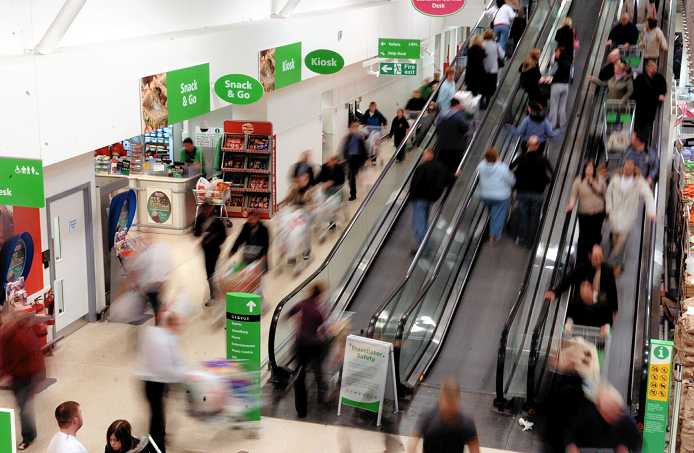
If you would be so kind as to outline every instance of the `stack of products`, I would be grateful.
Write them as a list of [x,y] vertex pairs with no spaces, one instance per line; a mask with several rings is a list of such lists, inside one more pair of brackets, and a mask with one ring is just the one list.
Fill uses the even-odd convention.
[[250,136],[249,142],[248,149],[256,151],[268,151],[269,144],[269,140],[267,137],[259,136]]
[[[680,451],[694,451],[694,316],[686,313],[690,308],[694,308],[694,298],[688,298],[681,302],[681,315],[678,320],[675,329],[673,363],[683,363],[683,370],[680,409],[680,420],[677,439],[680,443]],[[669,393],[674,399],[674,390]],[[675,381],[671,379],[673,386]]]
[[229,192],[230,184],[227,182],[215,177],[210,181],[203,177],[201,177],[196,184],[196,189],[194,189],[197,204],[211,203],[217,205],[221,205],[225,200],[229,198]]
[[267,190],[269,186],[269,180],[266,178],[254,176],[249,178],[249,183],[248,188],[251,189]]
[[245,137],[242,135],[227,134],[225,138],[224,145],[224,149],[244,149],[244,143]]

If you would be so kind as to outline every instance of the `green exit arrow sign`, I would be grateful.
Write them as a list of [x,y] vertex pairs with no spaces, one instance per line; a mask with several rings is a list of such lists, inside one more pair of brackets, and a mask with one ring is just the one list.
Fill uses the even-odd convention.
[[380,38],[378,45],[378,56],[382,58],[405,59],[413,59],[417,60],[420,59],[420,40],[398,39],[390,39]]
[[380,73],[384,75],[407,76],[417,76],[417,64],[409,63],[380,63]]

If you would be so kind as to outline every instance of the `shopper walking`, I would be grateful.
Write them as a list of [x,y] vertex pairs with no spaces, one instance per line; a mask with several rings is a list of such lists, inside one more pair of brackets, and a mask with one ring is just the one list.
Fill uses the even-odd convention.
[[582,174],[575,179],[572,186],[569,203],[566,210],[567,213],[574,210],[578,201],[578,210],[579,234],[576,252],[576,262],[582,262],[588,259],[589,252],[594,244],[602,244],[602,228],[605,217],[605,198],[607,187],[605,178],[595,171],[595,163],[589,160],[584,163]]
[[[471,39],[467,53],[468,58],[464,81],[466,87],[475,97],[482,93],[486,74],[484,66],[484,62],[486,57],[486,53],[483,47],[484,41],[482,35],[476,35]],[[444,111],[440,106],[440,112]]]
[[440,112],[446,112],[451,107],[450,102],[453,99],[456,92],[455,81],[455,73],[456,75],[455,67],[449,66],[444,73],[445,79],[441,85],[438,92],[437,103]]
[[249,264],[260,260],[264,260],[264,271],[267,272],[267,255],[269,248],[269,233],[267,228],[260,220],[256,211],[249,212],[247,221],[235,241],[230,252],[230,257],[238,251],[241,245],[245,245],[242,259],[244,263]]
[[405,118],[403,109],[399,108],[396,115],[391,124],[391,128],[387,138],[393,138],[393,142],[396,152],[397,150],[396,162],[402,162],[404,159],[406,151],[406,146],[403,146],[401,150],[399,145],[401,145],[410,128],[408,120]]
[[[19,411],[21,427],[22,442],[17,446],[18,450],[24,450],[34,443],[37,436],[37,431],[33,400],[39,386],[46,378],[46,369],[40,345],[31,325],[32,316],[25,314],[15,314],[14,318],[5,323],[0,331],[0,381],[7,381],[15,397]],[[11,318],[6,315],[6,319]]]
[[537,101],[540,105],[545,106],[547,101],[545,97],[541,92],[539,86],[540,80],[542,77],[539,66],[540,53],[540,49],[534,47],[519,68],[520,75],[521,87],[526,91],[529,101]]
[[349,201],[356,200],[357,190],[356,179],[359,171],[368,158],[368,154],[363,136],[359,130],[360,124],[357,122],[351,122],[349,129],[349,134],[343,141],[342,149],[341,153],[348,165],[348,173],[350,192]]
[[376,102],[371,101],[369,105],[369,109],[366,111],[362,117],[362,124],[368,126],[379,126],[383,129],[385,129],[387,125],[387,120],[383,114],[378,110]]
[[332,153],[327,156],[325,163],[322,166],[319,174],[316,180],[316,184],[322,184],[322,188],[328,196],[333,195],[339,192],[344,184],[345,180],[344,169],[339,163],[337,154]]
[[622,47],[626,50],[632,45],[636,45],[639,37],[639,33],[635,24],[629,21],[629,15],[625,12],[621,14],[619,23],[613,27],[608,37],[607,47],[615,46],[616,47]]
[[[556,49],[555,54],[555,61],[550,71],[551,77],[550,109],[549,116],[550,124],[554,127],[566,127],[567,122],[566,107],[568,97],[571,66],[571,60],[568,60],[566,50],[562,47]],[[543,78],[541,82],[549,82],[550,78]]]
[[407,453],[417,453],[420,440],[423,441],[422,453],[462,453],[467,445],[470,453],[480,453],[480,445],[476,427],[473,420],[462,413],[459,408],[459,403],[461,391],[455,379],[451,377],[446,380],[441,387],[438,406],[422,414],[410,434],[407,446]]
[[573,63],[574,57],[574,47],[575,31],[572,25],[572,19],[568,16],[563,19],[561,27],[557,31],[555,35],[555,40],[557,43],[557,47],[563,47],[566,53],[566,57],[570,63]]
[[540,217],[544,191],[546,186],[550,183],[553,176],[553,170],[548,160],[537,152],[539,147],[539,140],[537,136],[531,136],[527,143],[527,152],[515,160],[510,166],[514,173],[516,180],[517,200],[520,217],[519,234],[519,245],[530,248],[533,244]]
[[505,53],[506,46],[512,23],[516,16],[516,13],[510,5],[506,4],[504,0],[496,0],[496,7],[498,9],[494,12],[493,27],[495,37],[498,41],[499,45],[504,52]]
[[629,65],[620,61],[614,64],[614,76],[605,82],[593,76],[589,76],[589,81],[596,85],[608,89],[605,98],[609,100],[620,100],[623,105],[631,98],[634,91],[634,88],[632,76]]
[[165,408],[164,398],[167,394],[170,385],[183,382],[185,375],[178,337],[181,326],[181,318],[177,312],[169,311],[163,313],[161,320],[156,326],[148,326],[145,331],[139,347],[140,356],[138,366],[135,373],[137,377],[144,381],[144,390],[150,409],[150,418],[149,433],[162,453],[166,453],[166,445],[165,441],[166,431]]
[[636,101],[635,128],[648,142],[652,132],[652,126],[655,119],[658,108],[665,99],[665,95],[667,92],[667,83],[664,77],[657,72],[657,64],[652,60],[647,60],[644,64],[644,72],[638,75],[634,82],[634,92],[632,98]]
[[146,299],[152,306],[155,317],[158,316],[162,304],[161,299],[161,294],[165,285],[169,281],[170,275],[173,270],[170,252],[167,246],[163,244],[153,244],[144,251],[137,257],[133,267],[135,272],[139,279],[139,288],[141,292],[145,294]]
[[417,247],[411,251],[415,254],[422,242],[427,231],[430,213],[432,206],[442,195],[448,183],[449,173],[447,167],[439,161],[435,159],[433,148],[426,148],[422,154],[420,164],[415,171],[413,175],[410,187],[410,197],[412,205],[412,223],[414,232],[417,242]]
[[545,116],[541,105],[536,101],[530,101],[528,105],[528,114],[521,122],[518,128],[515,129],[515,135],[521,136],[521,145],[525,151],[527,143],[533,135],[537,137],[539,144],[537,152],[541,154],[545,151],[546,139],[558,136],[562,132],[561,129],[553,130],[548,120]]
[[311,151],[307,150],[300,154],[299,159],[292,167],[290,173],[291,178],[289,179],[294,186],[298,181],[304,174],[308,175],[308,187],[313,186],[315,181],[315,177],[313,169],[313,165],[311,163]]
[[299,358],[299,374],[294,386],[295,396],[295,406],[299,418],[306,418],[308,405],[305,380],[307,370],[310,365],[313,369],[318,389],[318,398],[319,404],[323,404],[324,398],[324,385],[322,377],[322,363],[324,355],[323,326],[325,318],[320,306],[325,294],[325,289],[322,283],[316,282],[310,286],[310,293],[309,297],[301,301],[291,308],[287,315],[290,318],[300,313],[299,327],[296,336],[296,347]]
[[641,32],[640,36],[639,47],[644,47],[644,59],[649,60],[649,59],[653,60],[657,63],[659,58],[661,49],[665,52],[668,52],[667,40],[662,31],[658,26],[658,22],[656,18],[648,18],[644,23],[644,28]]
[[206,273],[209,290],[209,299],[205,302],[205,306],[212,306],[217,296],[213,280],[216,266],[220,253],[222,244],[225,242],[227,236],[225,227],[220,218],[215,213],[215,207],[207,202],[201,206],[201,212],[195,220],[193,233],[197,237],[202,237],[201,245],[204,256]]
[[437,153],[438,158],[447,168],[451,176],[455,174],[467,147],[467,139],[466,135],[469,129],[468,123],[462,112],[462,106],[458,99],[453,98],[450,103],[452,107],[439,115],[437,121],[437,134],[438,132]]
[[626,160],[633,160],[641,172],[641,175],[645,178],[648,185],[652,186],[653,181],[658,179],[659,171],[659,160],[657,152],[653,148],[646,145],[646,139],[640,132],[633,132],[631,138],[631,145],[624,150],[618,163],[617,168],[622,168]]
[[505,222],[513,187],[516,182],[516,178],[505,163],[499,161],[499,157],[498,150],[493,147],[486,150],[484,154],[484,160],[478,165],[477,169],[479,176],[479,195],[481,200],[490,212],[489,228],[490,234],[489,245],[494,245],[500,240]]
[[641,201],[645,204],[647,217],[652,222],[657,222],[654,199],[649,185],[641,175],[641,171],[630,157],[623,162],[623,168],[615,171],[608,186],[606,196],[606,213],[609,217],[609,223],[611,234],[612,248],[609,261],[614,267],[615,276],[620,275],[623,269],[625,245],[636,223],[641,207]]
[[73,401],[67,401],[59,405],[55,411],[55,417],[58,423],[59,430],[53,437],[47,449],[47,453],[88,453],[86,449],[76,437],[76,434],[83,425],[83,418],[79,404]]
[[125,420],[116,420],[108,428],[106,436],[107,441],[104,453],[133,453],[142,449],[137,447],[144,447],[144,445],[140,445],[140,440],[132,436],[132,429],[130,423]]
[[499,62],[504,60],[505,54],[502,48],[495,40],[494,32],[488,28],[483,35],[483,47],[485,51],[486,57],[484,61],[484,67],[486,75],[482,93],[483,94],[481,108],[486,109],[491,98],[495,93],[497,86],[499,67]]

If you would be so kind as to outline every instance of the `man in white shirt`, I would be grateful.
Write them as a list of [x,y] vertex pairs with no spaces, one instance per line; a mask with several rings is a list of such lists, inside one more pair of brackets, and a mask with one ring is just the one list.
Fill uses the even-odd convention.
[[83,426],[83,420],[79,404],[73,401],[68,401],[59,405],[55,411],[55,416],[60,429],[53,437],[47,449],[47,453],[87,453],[86,449],[76,437],[76,433]]

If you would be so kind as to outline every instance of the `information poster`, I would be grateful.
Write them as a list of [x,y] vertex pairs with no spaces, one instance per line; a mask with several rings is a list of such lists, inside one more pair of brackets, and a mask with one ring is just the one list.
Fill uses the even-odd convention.
[[170,188],[146,188],[148,220],[150,224],[173,225],[172,212],[172,192]]
[[0,408],[0,453],[16,453],[16,437],[15,430],[14,409],[8,409]]
[[[25,267],[31,266],[25,282],[25,288],[29,295],[39,291],[43,288],[43,278],[42,255],[38,251],[42,250],[41,246],[40,213],[39,209],[15,206],[0,205],[0,268],[5,271],[5,279],[23,275]],[[31,263],[26,261],[28,251],[26,242],[22,237],[31,242],[34,251]],[[0,290],[0,303],[4,300],[5,292]],[[2,253],[3,245],[7,255]],[[1,282],[0,287],[5,283]],[[1,258],[6,258],[4,262]]]
[[662,453],[665,448],[665,440],[668,421],[669,395],[671,375],[671,369],[673,342],[656,340],[651,340],[649,360],[648,378],[643,435],[643,453]]
[[290,85],[301,81],[302,57],[302,43],[299,42],[270,49],[260,51],[259,56],[259,80],[262,85],[265,93],[270,92]]
[[194,141],[196,146],[201,147],[216,147],[217,141],[222,135],[222,129],[218,127],[209,129],[205,132],[201,131],[199,126],[195,126],[195,136]]
[[5,158],[0,158],[0,205],[6,205],[39,208],[45,207],[43,169],[42,161],[38,160]]

